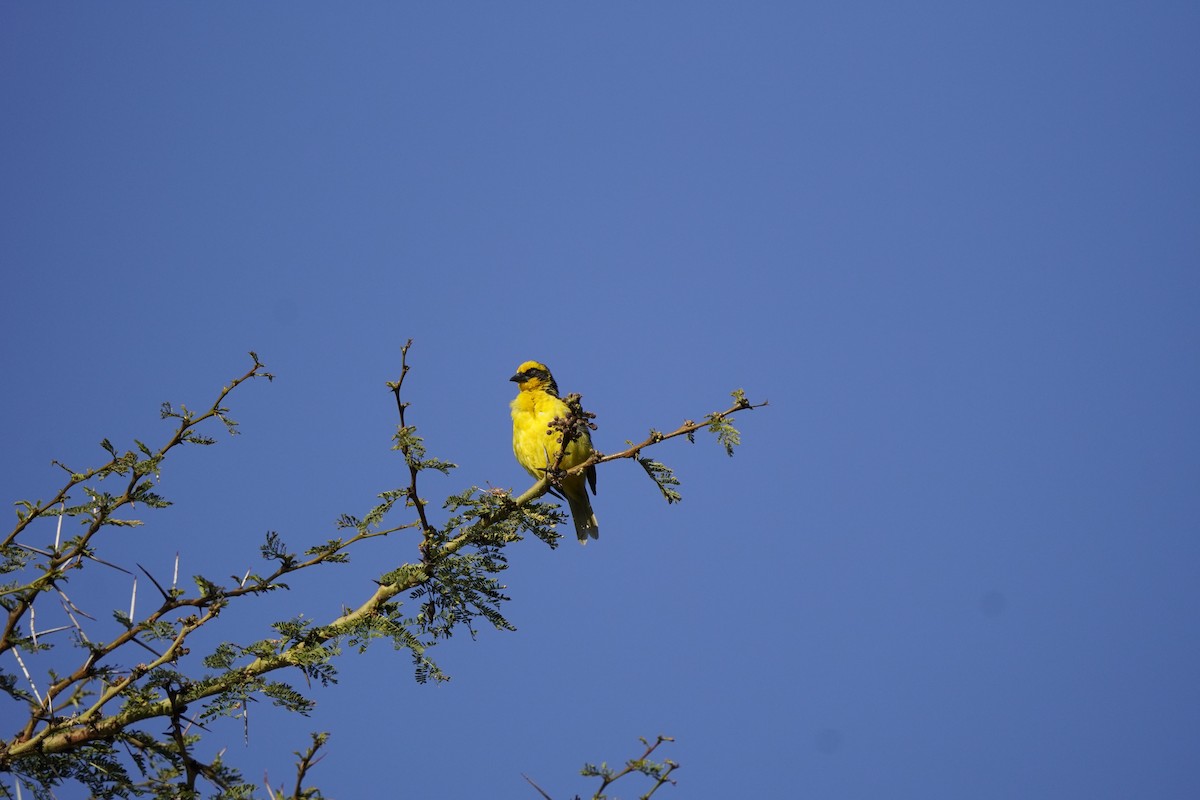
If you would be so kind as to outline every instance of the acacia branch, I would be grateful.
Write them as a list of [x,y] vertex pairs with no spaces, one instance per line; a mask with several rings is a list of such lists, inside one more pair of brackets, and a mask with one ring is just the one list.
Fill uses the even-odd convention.
[[[174,660],[190,634],[216,616],[229,600],[263,592],[277,585],[278,580],[287,575],[325,562],[359,541],[379,535],[376,531],[359,534],[341,542],[339,546],[319,553],[305,561],[281,564],[272,574],[246,586],[224,589],[210,595],[188,598],[170,598],[156,611],[103,646],[92,648],[87,658],[74,672],[54,683],[48,690],[48,703],[71,688],[73,696],[79,696],[86,682],[96,677],[96,668],[102,660],[150,629],[170,612],[190,608],[206,612],[201,617],[184,620],[176,639],[159,660],[144,668],[136,669],[122,681],[114,685],[84,714],[69,720],[68,726],[86,725],[96,717],[102,707],[151,669]],[[259,658],[261,671],[241,671],[237,680],[214,684],[213,690],[200,693],[180,691],[180,702],[163,701],[151,708],[148,714],[131,716],[117,728],[152,717],[169,715],[179,706],[228,690],[247,677],[260,675],[268,671],[301,662],[297,659],[284,659],[273,666]],[[33,717],[16,742],[32,742],[54,736],[56,726],[52,724],[35,735],[34,731],[39,718]],[[95,721],[96,730],[108,729],[120,715]],[[334,633],[319,641],[323,643],[342,634]],[[18,743],[10,752],[18,753],[22,750]],[[292,655],[297,655],[303,651],[293,648]],[[335,620],[330,626],[339,626],[340,620]],[[387,597],[404,590],[400,588]],[[88,737],[89,740],[105,737]]]
[[[250,352],[254,365],[244,374],[233,379],[228,386],[223,387],[216,400],[208,410],[198,417],[186,414],[180,417],[180,424],[171,437],[152,457],[155,462],[160,461],[168,451],[185,441],[186,436],[194,427],[211,418],[218,417],[228,422],[224,415],[227,410],[221,405],[229,394],[240,385],[250,379],[262,377],[272,380],[274,376],[267,372],[255,353]],[[70,475],[68,481],[51,500],[32,506],[24,513],[19,514],[18,522],[13,531],[0,542],[0,547],[9,546],[33,520],[48,513],[56,505],[65,502],[71,489],[94,478],[117,473],[125,458],[114,457],[107,464],[77,474],[60,464]]]
[[653,744],[641,739],[646,749],[639,758],[629,761],[624,769],[616,772],[597,771],[603,781],[595,794],[593,800],[604,798],[606,789],[613,783],[629,774],[640,773],[656,779],[656,783],[640,800],[646,800],[666,783],[675,783],[669,777],[672,772],[679,768],[679,764],[670,760],[657,764],[648,760],[655,750],[665,742],[674,742],[674,738],[660,735]]
[[[738,395],[734,405],[699,422],[689,420],[670,434],[653,431],[645,441],[608,456],[595,451],[587,460],[563,474],[559,466],[573,430],[590,423],[576,402],[563,422],[563,445],[553,468],[518,497],[505,496],[498,506],[459,527],[456,536],[438,541],[439,530],[431,525],[417,491],[418,472],[433,466],[440,469],[445,462],[423,461],[424,450],[418,438],[402,439],[400,447],[409,469],[408,488],[388,494],[392,497],[408,496],[419,520],[382,530],[373,530],[394,501],[387,496],[379,514],[358,525],[358,534],[309,551],[313,555],[301,561],[279,549],[279,565],[267,576],[225,588],[205,583],[199,596],[187,598],[173,587],[168,593],[154,581],[164,599],[160,607],[138,623],[128,620],[126,631],[103,645],[88,645],[89,654],[77,670],[53,683],[47,692],[47,708],[64,695],[79,700],[98,678],[104,681],[99,697],[83,712],[64,719],[34,714],[23,732],[6,746],[0,742],[0,767],[35,752],[50,754],[73,751],[91,742],[119,740],[134,724],[162,716],[174,720],[178,739],[178,721],[184,707],[201,700],[251,687],[264,675],[290,666],[304,670],[328,658],[327,644],[361,632],[375,617],[404,629],[411,621],[400,620],[391,601],[399,594],[442,580],[433,566],[471,544],[493,544],[485,532],[533,504],[564,474],[579,474],[594,465],[623,458],[637,458],[644,449],[679,436],[690,435],[738,412],[767,405],[750,403]],[[344,612],[326,624],[270,642],[268,655],[256,647],[253,660],[200,681],[183,683],[158,695],[156,701],[131,703],[116,713],[105,713],[112,701],[125,695],[151,671],[179,661],[189,634],[213,619],[230,600],[274,589],[285,575],[329,561],[360,541],[418,525],[422,529],[421,560],[393,569],[358,607]],[[54,577],[87,553],[87,543],[104,524],[112,524],[114,511],[135,501],[141,480],[176,446],[190,440],[193,427],[215,416],[233,429],[221,404],[232,389],[253,377],[269,377],[255,355],[253,368],[224,388],[210,409],[198,417],[183,408],[178,428],[163,447],[139,462],[131,452],[83,475],[72,474],[65,488],[51,501],[32,508],[6,542],[11,542],[31,519],[64,502],[70,488],[94,477],[133,472],[122,494],[94,508],[87,533],[48,559],[49,570],[18,592],[0,651],[14,644],[12,633],[38,593],[55,586]],[[166,651],[149,664],[139,664],[119,679],[98,666],[115,651],[165,623],[170,613],[191,608],[199,613],[169,622],[178,628]],[[405,412],[409,403],[401,401],[400,390],[409,369],[406,358],[411,339],[403,347],[400,379],[388,384],[396,400],[401,429],[406,429]],[[424,643],[412,637],[414,653],[420,654]],[[672,765],[661,774],[657,789],[676,766]],[[665,739],[661,738],[637,763],[641,763]],[[304,774],[297,781],[298,794]]]
[[126,678],[110,687],[92,707],[78,717],[48,726],[30,738],[14,743],[7,755],[15,758],[36,749],[51,753],[68,751],[87,742],[108,739],[130,725],[152,718],[169,716],[183,706],[227,691],[270,672],[287,667],[304,665],[307,654],[333,640],[346,635],[364,618],[377,612],[380,606],[401,592],[414,588],[429,578],[418,565],[406,565],[400,570],[406,574],[404,579],[379,586],[369,599],[356,609],[315,630],[302,641],[294,643],[275,654],[258,657],[248,665],[230,670],[217,678],[185,687],[175,696],[97,719],[102,707],[145,673],[174,659],[186,636],[216,615],[218,609],[211,608],[193,624],[184,626],[163,657],[149,665],[139,665]]
[[[257,377],[273,378],[252,351],[253,366],[223,388],[208,411],[196,416],[185,410],[179,415],[180,423],[167,442],[153,454],[139,462],[131,452],[119,457],[114,455],[106,465],[80,473],[69,472],[71,477],[51,501],[30,507],[28,511],[19,515],[18,523],[12,532],[0,543],[0,547],[11,545],[33,519],[51,512],[52,507],[65,502],[71,489],[94,478],[123,474],[128,469],[130,476],[122,494],[107,504],[98,502],[90,511],[91,520],[86,530],[72,545],[57,552],[47,561],[40,576],[26,585],[8,594],[15,595],[0,640],[0,654],[15,645],[14,631],[37,597],[54,586],[56,581],[75,559],[88,555],[88,544],[101,528],[113,522],[113,514],[119,509],[136,501],[135,494],[143,478],[152,470],[156,470],[169,451],[188,440],[194,428],[210,418],[220,418],[232,432],[232,423],[225,415],[228,411],[222,405],[226,397],[242,383]],[[55,512],[60,516],[66,511]]]
[[740,411],[757,409],[769,405],[768,400],[755,404],[743,399],[724,411],[715,412],[701,422],[687,420],[677,429],[668,433],[653,431],[647,439],[620,452],[606,455],[596,452],[586,461],[568,470],[568,474],[580,474],[589,466],[616,460],[636,458],[644,449],[676,437],[690,435],[709,427],[714,421],[724,419]]
[[[417,486],[418,475],[420,468],[412,454],[410,446],[402,443],[400,448],[410,472],[410,480],[407,494],[419,517],[423,537],[422,550],[423,555],[427,555],[428,544],[435,532],[428,520],[425,511],[425,504],[419,497]],[[401,429],[406,427],[405,412],[409,404],[401,400],[400,394],[403,382],[410,369],[406,357],[413,340],[409,338],[401,350],[402,365],[400,376],[397,381],[388,384],[394,396],[398,411]]]

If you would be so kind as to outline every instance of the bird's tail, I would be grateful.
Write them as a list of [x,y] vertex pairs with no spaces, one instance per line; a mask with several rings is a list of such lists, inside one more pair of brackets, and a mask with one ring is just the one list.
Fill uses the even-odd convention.
[[598,522],[586,493],[581,486],[577,496],[575,492],[565,493],[567,498],[575,528],[577,537],[581,545],[586,545],[589,536],[594,539],[598,539],[599,535]]

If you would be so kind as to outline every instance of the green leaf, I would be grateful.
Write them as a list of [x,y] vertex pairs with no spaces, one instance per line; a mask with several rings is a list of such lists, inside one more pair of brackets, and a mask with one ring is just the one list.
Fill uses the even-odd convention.
[[709,431],[715,434],[720,444],[725,448],[727,455],[733,456],[735,446],[740,445],[740,433],[727,418],[721,416],[717,413],[713,413],[706,418]]
[[680,486],[680,482],[672,470],[665,465],[648,457],[638,457],[637,461],[643,468],[655,483],[669,504],[682,501],[682,495],[674,488]]

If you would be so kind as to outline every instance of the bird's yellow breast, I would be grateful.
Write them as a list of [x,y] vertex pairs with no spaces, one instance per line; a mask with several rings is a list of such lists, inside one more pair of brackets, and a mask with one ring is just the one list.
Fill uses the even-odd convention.
[[[535,478],[541,477],[540,472],[548,464],[553,464],[557,457],[561,432],[548,427],[556,417],[566,417],[570,411],[561,399],[542,391],[521,391],[511,403],[513,426],[513,449],[518,462]],[[561,464],[561,469],[569,469],[583,462],[591,453],[590,441],[584,439],[571,442]]]

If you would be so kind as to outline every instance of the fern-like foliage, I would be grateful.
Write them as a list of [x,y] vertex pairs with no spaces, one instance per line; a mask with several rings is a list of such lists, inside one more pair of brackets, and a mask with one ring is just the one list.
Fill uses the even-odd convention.
[[637,461],[655,483],[669,504],[682,501],[682,496],[676,487],[680,486],[680,482],[672,469],[661,463],[648,457],[637,457]]

